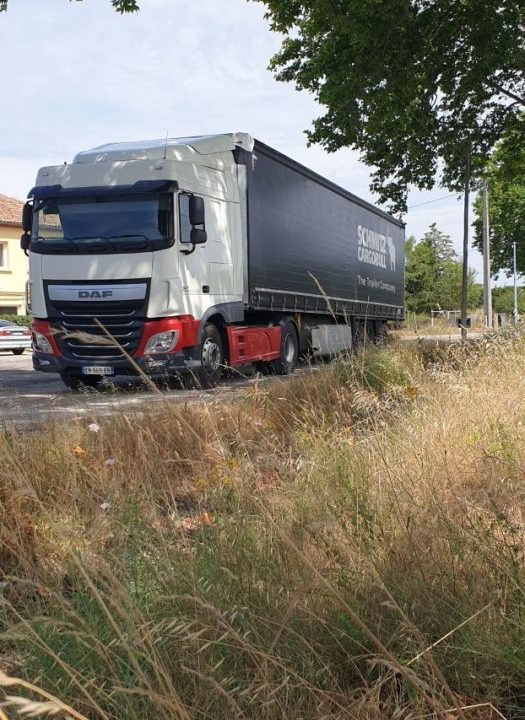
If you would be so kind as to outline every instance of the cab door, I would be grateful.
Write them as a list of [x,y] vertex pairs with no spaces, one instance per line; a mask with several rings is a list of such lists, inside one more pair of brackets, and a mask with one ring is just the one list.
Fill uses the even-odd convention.
[[191,295],[209,293],[209,253],[208,242],[193,246],[191,238],[192,225],[190,221],[190,200],[192,193],[181,192],[178,197],[179,249],[181,255],[180,262],[180,271],[183,293]]
[[204,197],[204,224],[199,226],[206,231],[207,239],[205,243],[194,246],[191,239],[192,225],[190,215],[190,202],[192,195],[188,193],[180,193],[178,200],[179,230],[179,247],[181,254],[180,266],[183,292],[191,295],[198,294],[208,294],[215,297],[228,296],[233,292],[233,268],[229,227],[228,203],[221,199]]
[[230,296],[233,291],[233,266],[231,248],[231,237],[229,219],[228,202],[210,197],[206,207],[206,219],[208,231],[209,259],[209,274],[210,294],[217,296]]

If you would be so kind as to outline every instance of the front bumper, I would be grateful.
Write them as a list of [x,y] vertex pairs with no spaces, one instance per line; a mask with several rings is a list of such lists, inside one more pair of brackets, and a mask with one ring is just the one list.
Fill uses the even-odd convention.
[[[148,320],[144,323],[137,349],[130,355],[134,362],[129,361],[125,353],[120,351],[115,356],[109,356],[106,351],[103,356],[90,353],[77,357],[73,349],[60,346],[60,337],[64,332],[63,328],[54,326],[47,320],[33,320],[32,327],[34,336],[33,353],[33,368],[39,371],[81,376],[85,374],[82,368],[89,367],[111,367],[113,371],[111,376],[138,376],[142,371],[150,376],[164,377],[183,372],[191,372],[200,365],[198,342],[199,322],[190,315],[156,320]],[[165,353],[145,354],[146,347],[149,339],[158,333],[175,331],[178,335],[178,344],[173,351]],[[90,345],[94,340],[101,336],[100,330],[97,336],[90,335],[87,339],[88,343],[85,347],[97,349],[100,343]],[[39,334],[45,338],[52,352],[43,352],[40,346]],[[80,349],[84,347],[80,338]],[[109,346],[101,344],[100,347],[106,348]]]
[[[83,376],[82,368],[88,366],[110,366],[115,370],[111,377],[122,376],[140,376],[140,371],[126,359],[106,361],[86,360],[82,361],[35,351],[33,351],[33,366],[36,371]],[[200,364],[194,357],[193,349],[187,349],[180,352],[146,356],[134,360],[139,369],[150,377],[164,377],[181,373],[194,371]]]

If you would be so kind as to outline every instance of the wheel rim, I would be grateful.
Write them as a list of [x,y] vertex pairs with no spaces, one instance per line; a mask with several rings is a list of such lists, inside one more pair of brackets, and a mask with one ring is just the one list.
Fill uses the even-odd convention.
[[209,338],[204,341],[202,352],[202,365],[205,370],[210,373],[214,373],[217,372],[222,364],[222,355],[220,346],[216,342]]
[[292,364],[295,360],[295,343],[293,338],[291,334],[288,334],[285,339],[284,354],[285,361],[289,364]]

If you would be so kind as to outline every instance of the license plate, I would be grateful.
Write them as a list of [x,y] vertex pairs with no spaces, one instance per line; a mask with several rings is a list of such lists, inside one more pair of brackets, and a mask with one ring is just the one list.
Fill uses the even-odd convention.
[[109,366],[82,366],[82,374],[87,375],[104,375],[102,376],[114,375],[114,368]]

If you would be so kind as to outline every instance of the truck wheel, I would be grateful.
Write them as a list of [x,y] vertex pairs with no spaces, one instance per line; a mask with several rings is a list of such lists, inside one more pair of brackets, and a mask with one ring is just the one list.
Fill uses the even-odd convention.
[[97,388],[102,381],[102,377],[98,376],[84,376],[65,373],[60,373],[61,380],[69,390],[78,391],[84,388]]
[[279,358],[268,364],[270,373],[278,375],[287,375],[293,373],[297,363],[299,352],[299,345],[297,333],[295,326],[291,321],[284,321],[281,326],[281,354]]
[[15,348],[17,349],[13,349],[12,352],[15,355],[20,355],[24,353],[25,348]]
[[264,376],[271,374],[271,370],[272,362],[256,361],[258,362],[253,363],[254,369],[259,373]]
[[201,366],[197,373],[197,380],[202,388],[209,388],[214,387],[219,383],[224,365],[224,355],[223,342],[220,333],[214,324],[208,323],[204,329],[204,336],[200,350],[200,356]]

